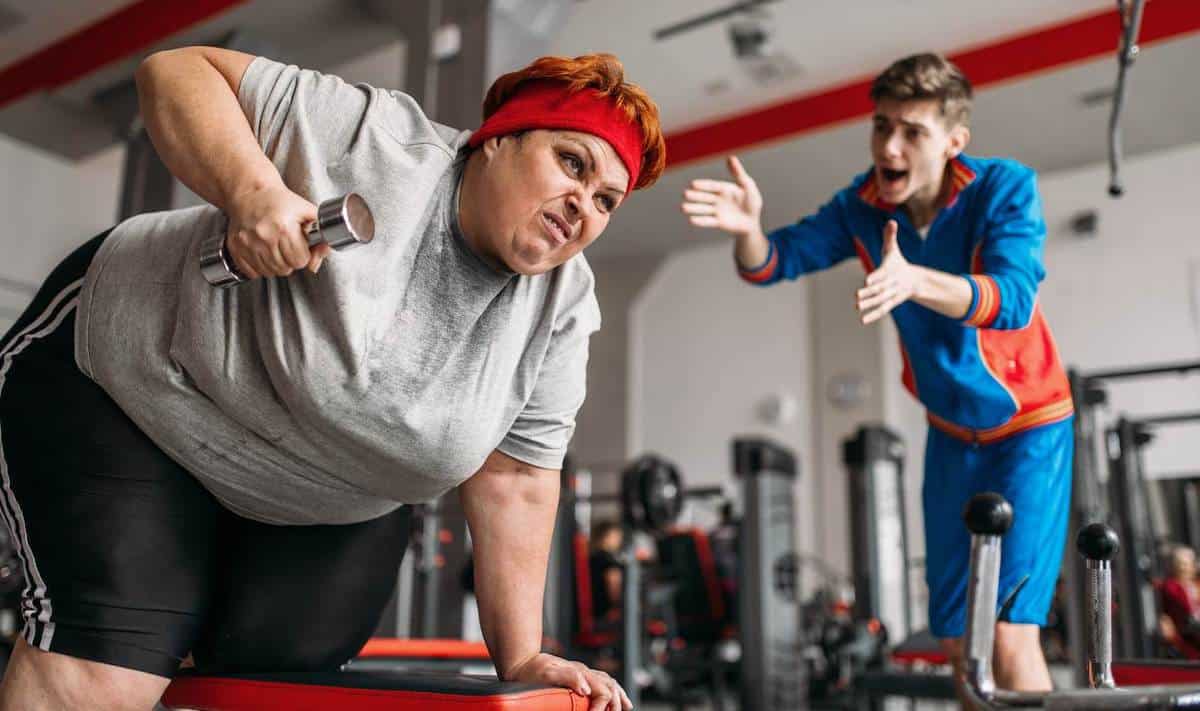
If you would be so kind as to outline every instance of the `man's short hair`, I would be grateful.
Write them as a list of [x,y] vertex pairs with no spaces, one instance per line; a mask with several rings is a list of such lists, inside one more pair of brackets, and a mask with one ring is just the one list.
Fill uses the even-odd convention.
[[958,67],[943,56],[935,53],[922,53],[906,57],[895,62],[875,78],[870,89],[870,98],[877,105],[884,100],[906,101],[934,99],[939,102],[940,112],[947,126],[969,125],[973,93],[970,82]]

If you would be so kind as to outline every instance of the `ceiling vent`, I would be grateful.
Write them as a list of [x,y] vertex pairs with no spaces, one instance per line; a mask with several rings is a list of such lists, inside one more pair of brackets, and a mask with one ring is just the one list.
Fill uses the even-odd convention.
[[730,83],[727,79],[719,78],[707,82],[703,84],[703,90],[707,96],[717,96],[725,93],[729,91],[731,87]]
[[759,56],[740,59],[738,63],[743,72],[759,85],[766,86],[795,79],[803,74],[803,67],[793,58],[781,50],[774,50]]
[[25,22],[26,17],[4,4],[0,4],[0,35],[7,33]]
[[1084,92],[1078,96],[1079,102],[1084,108],[1092,108],[1102,106],[1109,106],[1115,96],[1115,89],[1108,87],[1104,87]]

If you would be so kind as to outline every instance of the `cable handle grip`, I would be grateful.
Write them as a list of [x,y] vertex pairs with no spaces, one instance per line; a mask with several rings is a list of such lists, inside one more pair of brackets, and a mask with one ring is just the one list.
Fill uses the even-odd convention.
[[[353,245],[368,243],[373,239],[375,228],[372,212],[363,198],[355,192],[324,201],[319,205],[317,219],[304,225],[304,232],[309,246],[314,247],[323,243],[327,244],[334,250],[340,250]],[[200,266],[201,273],[211,286],[221,288],[227,288],[244,282],[248,279],[237,270],[226,249],[227,228],[209,238],[201,245]]]

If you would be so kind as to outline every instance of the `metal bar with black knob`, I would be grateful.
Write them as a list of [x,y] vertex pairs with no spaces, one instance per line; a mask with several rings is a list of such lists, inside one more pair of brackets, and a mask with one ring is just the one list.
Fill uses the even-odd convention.
[[1161,711],[1167,709],[1200,709],[1200,687],[1192,685],[1172,685],[1118,688],[1112,676],[1111,615],[1112,590],[1109,563],[1119,547],[1116,532],[1104,524],[1093,524],[1083,527],[1075,543],[1086,559],[1089,576],[1087,588],[1092,603],[1088,620],[1088,651],[1087,672],[1092,688],[1052,692],[1012,692],[997,688],[991,674],[991,648],[996,620],[996,588],[1000,571],[1000,539],[1012,523],[1013,510],[1004,498],[995,494],[979,494],[968,503],[964,516],[971,531],[971,584],[967,589],[967,622],[966,635],[967,667],[966,692],[968,700],[979,709],[1043,709],[1047,711]]
[[966,655],[964,691],[971,704],[981,709],[994,709],[1040,707],[1046,694],[997,690],[992,670],[1002,539],[1011,527],[1013,520],[1013,510],[1010,503],[1001,495],[989,491],[972,496],[964,510],[963,517],[971,536],[971,547],[967,597],[967,612],[964,645]]
[[1090,688],[1115,688],[1116,684],[1112,672],[1112,584],[1111,561],[1119,549],[1119,538],[1111,527],[1103,523],[1092,523],[1080,530],[1076,540],[1077,549],[1085,560],[1088,573],[1086,584],[1089,605],[1087,611],[1088,645],[1088,655],[1085,672]]
[[972,498],[963,513],[972,536],[965,643],[967,658],[965,693],[972,706],[981,709],[1041,708],[1050,711],[1074,711],[1200,709],[1200,687],[1192,685],[1166,685],[1116,689],[1111,674],[1110,614],[1111,606],[1111,578],[1103,574],[1118,547],[1117,535],[1103,523],[1084,527],[1077,540],[1077,546],[1087,559],[1089,571],[1096,571],[1088,586],[1091,599],[1088,672],[1094,688],[1048,692],[1015,692],[996,688],[991,669],[1000,559],[1001,539],[1012,524],[1013,510],[1003,497],[993,493],[983,493]]
[[967,598],[967,621],[964,643],[966,655],[966,679],[968,690],[985,703],[994,697],[996,690],[992,668],[1002,537],[1011,526],[1013,517],[1011,505],[999,494],[983,493],[975,496],[967,503],[963,516],[971,536],[971,544]]
[[[1089,522],[1108,519],[1108,504],[1105,489],[1105,478],[1100,475],[1098,447],[1100,429],[1097,423],[1097,409],[1107,401],[1107,393],[1100,381],[1090,379],[1077,369],[1070,369],[1069,376],[1072,399],[1077,409],[1073,424],[1075,445],[1074,449],[1072,483],[1072,506],[1069,519],[1070,530],[1077,530]],[[1086,654],[1085,624],[1082,612],[1087,606],[1084,581],[1087,575],[1083,562],[1068,551],[1064,551],[1062,573],[1065,583],[1068,658],[1082,660]],[[1086,684],[1086,676],[1080,675],[1076,667],[1074,683],[1080,685]]]

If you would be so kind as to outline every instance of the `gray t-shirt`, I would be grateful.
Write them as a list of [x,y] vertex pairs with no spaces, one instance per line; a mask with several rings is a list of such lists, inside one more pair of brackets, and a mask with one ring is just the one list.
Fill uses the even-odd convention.
[[314,203],[356,190],[372,208],[376,224],[375,241],[332,255],[319,273],[258,280],[222,291],[208,286],[197,269],[200,242],[225,227],[222,215],[211,205],[143,215],[122,222],[103,244],[85,278],[76,331],[76,358],[81,369],[100,384],[149,437],[233,511],[249,518],[277,524],[334,524],[364,521],[408,503],[432,500],[471,476],[494,449],[536,466],[559,468],[584,396],[588,339],[600,325],[592,272],[581,254],[546,274],[530,277],[499,270],[473,253],[458,230],[456,196],[463,163],[460,151],[470,134],[432,123],[410,97],[258,58],[248,67],[239,90],[240,102],[261,145],[290,188]]

